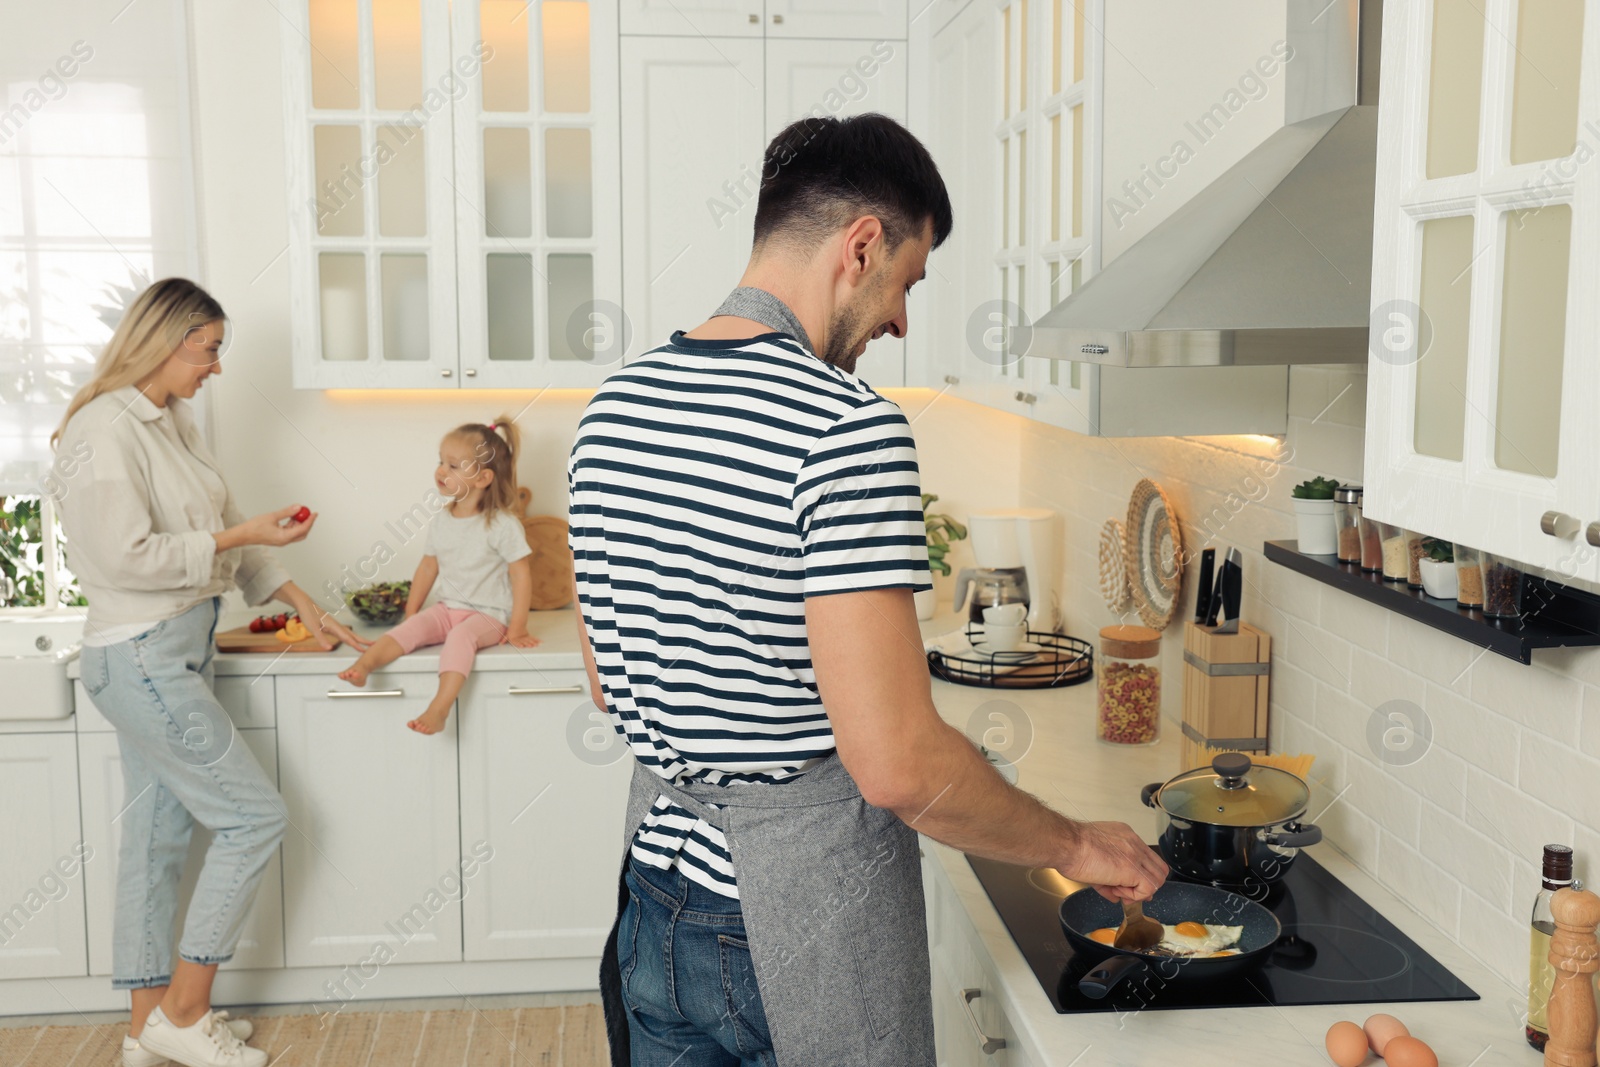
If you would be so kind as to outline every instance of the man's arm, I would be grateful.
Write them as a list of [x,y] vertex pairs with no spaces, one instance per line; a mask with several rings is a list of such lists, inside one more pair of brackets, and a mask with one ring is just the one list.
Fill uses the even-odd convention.
[[834,731],[840,757],[870,804],[893,812],[915,830],[968,853],[1015,864],[1052,867],[1076,881],[1097,886],[1108,897],[1147,899],[1166,877],[1166,866],[1125,823],[1077,823],[1051,810],[1033,796],[1009,785],[960,732],[946,724],[936,713],[910,589],[896,588],[813,597],[806,600],[807,632],[820,693]]

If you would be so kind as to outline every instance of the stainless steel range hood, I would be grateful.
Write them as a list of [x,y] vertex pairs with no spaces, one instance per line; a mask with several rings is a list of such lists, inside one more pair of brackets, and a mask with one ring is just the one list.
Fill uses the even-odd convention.
[[1364,363],[1367,357],[1382,16],[1382,0],[1346,0],[1345,14],[1327,19],[1335,3],[1290,1],[1292,33],[1311,57],[1350,16],[1355,22],[1354,106],[1317,113],[1338,100],[1316,95],[1323,75],[1313,57],[1298,90],[1291,86],[1288,115],[1313,116],[1285,125],[1036,322],[1029,354],[1127,368]]
[[1126,367],[1161,367],[1365,362],[1367,358],[1377,107],[1357,105],[1284,126],[1035,323],[1030,355]]

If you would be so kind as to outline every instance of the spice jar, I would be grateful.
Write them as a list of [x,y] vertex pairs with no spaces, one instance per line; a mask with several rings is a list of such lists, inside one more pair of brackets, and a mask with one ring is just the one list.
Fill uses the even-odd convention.
[[1334,491],[1334,519],[1337,537],[1336,556],[1341,563],[1361,563],[1362,490],[1361,486],[1342,486]]
[[1428,554],[1424,536],[1416,531],[1406,531],[1407,558],[1408,556],[1407,584],[1410,589],[1423,589],[1420,567],[1421,560]]
[[1369,573],[1377,573],[1382,571],[1382,523],[1363,515],[1360,520],[1361,542],[1360,566],[1363,571]]
[[1515,563],[1502,557],[1486,552],[1482,555],[1483,595],[1483,611],[1486,616],[1508,618],[1520,615],[1522,598],[1523,572]]
[[1402,527],[1386,523],[1380,523],[1380,534],[1382,546],[1382,573],[1385,581],[1396,582],[1406,582],[1409,572],[1409,555],[1407,543],[1407,531]]
[[1482,608],[1484,603],[1484,587],[1481,563],[1481,554],[1478,550],[1456,543],[1453,548],[1457,572],[1457,606],[1464,608]]
[[1126,625],[1114,625],[1101,628],[1099,660],[1097,664],[1097,738],[1103,742],[1122,745],[1149,745],[1158,741],[1161,712],[1160,701],[1160,672],[1157,660],[1160,648],[1160,632],[1147,627]]

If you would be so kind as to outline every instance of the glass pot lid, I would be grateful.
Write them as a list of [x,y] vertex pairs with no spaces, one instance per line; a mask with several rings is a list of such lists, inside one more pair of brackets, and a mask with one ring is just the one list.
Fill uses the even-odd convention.
[[1305,812],[1309,799],[1309,790],[1304,781],[1290,772],[1273,767],[1257,766],[1244,753],[1226,753],[1216,757],[1210,766],[1185,772],[1163,784],[1157,795],[1158,803],[1169,815],[1192,822],[1238,827],[1277,824],[1292,820]]

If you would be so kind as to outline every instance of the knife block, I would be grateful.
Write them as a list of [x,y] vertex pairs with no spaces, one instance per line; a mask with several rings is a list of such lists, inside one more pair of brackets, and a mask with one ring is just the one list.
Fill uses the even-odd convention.
[[1181,771],[1205,765],[1205,748],[1264,753],[1267,747],[1271,636],[1242,620],[1237,633],[1221,634],[1191,621],[1185,623],[1183,683],[1184,708],[1182,726]]

